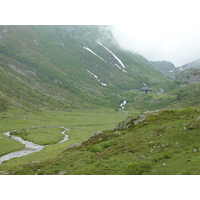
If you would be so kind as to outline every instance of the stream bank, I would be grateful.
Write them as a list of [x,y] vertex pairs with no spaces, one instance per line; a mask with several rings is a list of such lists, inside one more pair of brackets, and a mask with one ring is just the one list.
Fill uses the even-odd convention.
[[[26,155],[36,152],[38,152],[42,150],[47,146],[50,146],[48,145],[39,145],[29,141],[25,140],[18,136],[10,135],[10,132],[12,131],[8,131],[2,134],[4,134],[5,135],[19,142],[20,142],[25,145],[25,149],[20,150],[9,153],[4,155],[0,157],[0,164],[1,164],[5,161],[9,160],[16,157],[20,157]],[[64,141],[68,140],[69,136],[70,135],[65,134],[66,131],[71,130],[64,127],[59,127],[65,129],[61,132],[64,136],[64,138],[59,142],[57,144],[64,142]],[[39,126],[38,128],[40,128]]]

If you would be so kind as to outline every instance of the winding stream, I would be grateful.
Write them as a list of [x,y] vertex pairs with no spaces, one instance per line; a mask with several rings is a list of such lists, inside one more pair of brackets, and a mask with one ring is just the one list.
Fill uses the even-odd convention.
[[[5,161],[9,160],[15,157],[19,157],[30,154],[36,152],[38,152],[44,149],[44,148],[49,145],[39,145],[29,141],[25,140],[20,137],[12,135],[10,135],[10,132],[12,131],[10,131],[3,133],[3,134],[13,139],[22,143],[23,144],[25,144],[25,149],[17,151],[12,152],[4,155],[0,157],[0,164],[1,164]],[[64,127],[60,127],[60,128],[64,128],[64,131],[60,132],[64,135],[64,138],[59,142],[57,144],[61,143],[67,140],[68,140],[69,137],[70,136],[64,133],[69,130]]]

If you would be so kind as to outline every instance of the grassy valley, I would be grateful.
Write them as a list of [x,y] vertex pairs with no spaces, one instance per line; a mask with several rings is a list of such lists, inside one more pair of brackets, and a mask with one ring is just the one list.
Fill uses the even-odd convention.
[[[199,153],[198,136],[200,124],[200,106],[198,73],[194,70],[185,71],[178,75],[169,76],[170,72],[165,70],[172,70],[171,63],[164,62],[169,68],[160,70],[139,54],[134,54],[124,50],[118,45],[107,26],[0,26],[0,122],[0,133],[10,132],[10,136],[0,134],[0,156],[16,151],[24,149],[25,145],[13,139],[12,136],[18,136],[25,140],[41,145],[45,145],[44,150],[9,160],[0,164],[0,174],[67,174],[71,175],[78,174],[121,174],[125,175],[166,174],[199,174]],[[139,91],[145,84],[152,89],[152,93],[144,94]],[[63,137],[63,131],[69,135],[69,139],[59,144]]]

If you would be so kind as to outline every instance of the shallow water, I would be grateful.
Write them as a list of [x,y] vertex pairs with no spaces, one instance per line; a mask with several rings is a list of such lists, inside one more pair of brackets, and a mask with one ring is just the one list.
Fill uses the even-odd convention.
[[69,136],[69,135],[65,134],[65,132],[71,129],[65,129],[65,130],[61,132],[64,136],[64,138],[59,142],[57,143],[61,143],[67,140],[68,140]]
[[[3,133],[5,135],[13,139],[22,143],[23,144],[25,144],[25,149],[24,149],[17,151],[12,152],[4,155],[0,157],[0,164],[1,164],[5,161],[9,160],[15,157],[19,157],[30,154],[36,152],[38,152],[44,149],[44,148],[49,145],[39,145],[29,141],[25,140],[20,137],[12,135],[10,135],[10,131]],[[57,143],[61,143],[67,140],[68,140],[69,136],[64,133],[70,129],[65,129],[65,130],[61,132],[64,136],[64,138],[59,142]]]

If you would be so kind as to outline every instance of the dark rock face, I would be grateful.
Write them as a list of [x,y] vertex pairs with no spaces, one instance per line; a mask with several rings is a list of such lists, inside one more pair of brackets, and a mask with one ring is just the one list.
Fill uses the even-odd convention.
[[200,69],[196,68],[189,68],[191,69],[187,69],[183,71],[178,75],[177,76],[175,79],[176,82],[185,83],[194,84],[200,82]]

